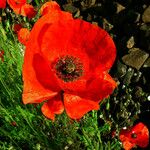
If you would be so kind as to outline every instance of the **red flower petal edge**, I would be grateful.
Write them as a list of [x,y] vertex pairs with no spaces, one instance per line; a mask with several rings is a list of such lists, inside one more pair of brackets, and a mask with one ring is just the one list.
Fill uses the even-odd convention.
[[142,148],[146,148],[148,146],[149,142],[149,131],[146,125],[145,125],[141,122],[137,124],[129,129],[123,130],[121,130],[120,135],[120,139],[122,143],[125,150],[129,150],[137,145],[138,146]]
[[40,10],[40,14],[43,15],[48,14],[46,13],[51,13],[56,10],[60,10],[60,6],[54,1],[50,1],[52,2],[47,2],[43,4]]

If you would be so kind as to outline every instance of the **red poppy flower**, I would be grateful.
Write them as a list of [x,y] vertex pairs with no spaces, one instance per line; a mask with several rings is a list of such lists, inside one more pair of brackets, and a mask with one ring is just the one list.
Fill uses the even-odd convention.
[[46,14],[54,11],[57,10],[59,11],[60,10],[60,6],[54,1],[50,1],[52,2],[47,2],[43,4],[40,10],[40,14],[43,15],[45,15]]
[[2,50],[0,50],[0,59],[3,63],[4,61],[4,51]]
[[149,142],[149,131],[147,127],[141,122],[137,124],[131,128],[126,130],[122,130],[120,133],[120,139],[123,144],[123,146],[125,150],[129,150],[137,145],[138,146],[142,148],[144,148],[148,146]]
[[0,8],[5,8],[6,6],[6,0],[0,0]]
[[54,120],[56,114],[61,114],[64,109],[70,118],[75,119],[80,119],[83,115],[92,110],[99,110],[99,102],[104,98],[108,97],[113,91],[116,86],[116,83],[107,72],[111,67],[115,59],[116,53],[116,49],[114,44],[107,32],[97,26],[91,24],[82,20],[78,19],[74,19],[70,13],[65,12],[61,11],[55,11],[52,13],[48,13],[41,17],[35,24],[31,31],[29,40],[26,46],[23,69],[23,79],[24,83],[23,90],[23,100],[24,104],[31,103],[39,103],[47,100],[42,107],[42,111],[45,116],[53,120]]
[[21,12],[21,8],[25,3],[26,5],[27,0],[7,0],[7,2],[9,5],[13,10],[16,14],[20,14]]
[[18,32],[18,38],[19,42],[25,45],[26,45],[27,41],[28,42],[30,34],[30,31],[26,28],[21,28]]

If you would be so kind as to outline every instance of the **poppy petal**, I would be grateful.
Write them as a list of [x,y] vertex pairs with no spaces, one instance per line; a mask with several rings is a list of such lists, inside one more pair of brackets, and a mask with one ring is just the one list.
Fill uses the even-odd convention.
[[21,8],[25,3],[26,5],[26,1],[28,0],[7,0],[7,2],[9,5],[13,10],[16,14],[20,14],[21,12]]
[[55,10],[59,10],[57,11],[61,10],[59,5],[54,1],[50,1],[52,2],[47,2],[43,4],[40,10],[40,14],[43,15],[47,14],[48,13],[54,12]]
[[130,150],[136,146],[136,144],[132,143],[127,140],[123,141],[122,139],[124,138],[120,136],[120,139],[122,142],[124,150]]
[[60,89],[56,79],[51,71],[50,65],[46,61],[40,54],[34,54],[33,59],[33,67],[36,74],[36,77],[43,87],[45,87],[45,89],[49,89],[54,91],[58,91],[62,90]]
[[53,120],[53,122],[55,118],[55,114],[59,114],[63,113],[64,109],[63,103],[61,99],[61,97],[62,96],[58,95],[56,96],[44,103],[41,109],[42,113],[48,118]]
[[[74,31],[73,35],[72,36],[73,39],[71,39],[73,45],[81,47],[85,50],[89,57],[91,62],[91,68],[89,69],[94,70],[92,69],[96,67],[100,67],[104,70],[103,71],[109,70],[112,66],[114,62],[116,55],[116,48],[114,43],[112,39],[106,31],[99,27],[95,25],[92,25],[89,23],[79,19],[75,19],[77,20],[74,20],[74,25],[72,30]],[[80,37],[79,35],[80,33]]]
[[5,8],[6,6],[6,0],[0,0],[0,8]]
[[73,119],[80,119],[82,117],[88,112],[92,110],[98,110],[99,108],[98,102],[97,104],[96,102],[86,99],[84,99],[78,96],[70,94],[64,93],[64,104],[66,112],[69,117]]
[[100,74],[102,75],[96,76],[93,75],[93,78],[95,78],[88,81],[87,82],[86,90],[82,93],[81,91],[80,95],[82,97],[83,97],[99,102],[103,99],[108,97],[113,91],[115,89],[117,85],[116,83],[108,73],[104,72],[102,73]]
[[30,31],[26,28],[21,28],[18,32],[18,38],[19,42],[23,44],[24,45],[26,45],[27,41],[28,42],[30,34]]
[[[37,76],[36,75],[35,69],[33,64],[37,63],[35,62],[33,62],[33,58],[39,65],[39,58],[37,59],[34,58],[34,55],[37,53],[39,53],[39,49],[35,43],[37,42],[35,42],[31,44],[30,41],[27,44],[25,52],[23,68],[23,79],[24,83],[23,88],[23,93],[22,98],[23,96],[23,102],[24,104],[31,103],[39,103],[47,99],[54,97],[56,94],[57,96],[57,92],[55,92],[49,89],[44,87],[38,80]],[[42,62],[40,63],[44,63],[46,62]],[[42,66],[41,64],[40,66]],[[40,67],[39,69],[41,69]]]

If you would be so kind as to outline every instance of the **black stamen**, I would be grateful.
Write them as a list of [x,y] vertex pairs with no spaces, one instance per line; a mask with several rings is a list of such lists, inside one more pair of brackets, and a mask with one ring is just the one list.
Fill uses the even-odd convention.
[[137,138],[137,134],[136,133],[132,133],[131,136],[133,138]]
[[55,65],[56,75],[60,78],[66,82],[68,82],[76,80],[81,76],[83,75],[83,65],[79,59],[80,58],[78,58],[71,56],[66,56],[62,57],[57,61]]

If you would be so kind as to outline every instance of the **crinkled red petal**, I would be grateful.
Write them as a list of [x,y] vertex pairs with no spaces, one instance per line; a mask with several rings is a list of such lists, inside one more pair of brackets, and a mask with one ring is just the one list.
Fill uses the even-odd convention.
[[54,122],[55,118],[55,114],[61,114],[64,110],[63,101],[62,103],[61,97],[62,96],[58,95],[54,97],[53,98],[48,100],[48,101],[44,103],[41,109],[42,113],[48,118],[53,120]]
[[89,99],[99,102],[103,99],[108,97],[113,92],[117,85],[115,81],[112,78],[107,72],[103,72],[99,75],[95,76],[93,74],[93,77],[87,81],[86,87],[85,91],[80,93],[79,91],[79,94],[80,96]]
[[97,104],[96,102],[86,99],[84,99],[78,96],[70,94],[64,93],[64,106],[67,114],[70,118],[75,119],[79,119],[83,117],[86,113],[92,110],[98,110],[99,108],[98,102]]
[[90,65],[91,63],[90,69],[92,70],[96,68],[97,67],[101,67],[103,71],[109,70],[112,66],[116,57],[116,48],[112,39],[106,31],[95,25],[93,25],[89,23],[79,19],[77,19],[72,22],[74,22],[73,25],[72,29],[74,32],[71,39],[72,45],[81,47],[85,50],[88,55],[90,59]]

